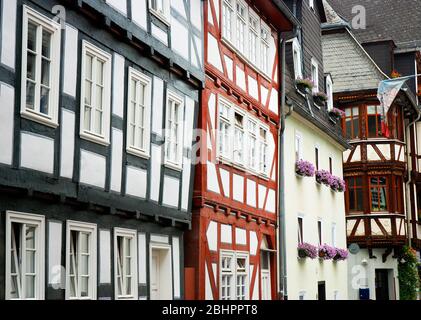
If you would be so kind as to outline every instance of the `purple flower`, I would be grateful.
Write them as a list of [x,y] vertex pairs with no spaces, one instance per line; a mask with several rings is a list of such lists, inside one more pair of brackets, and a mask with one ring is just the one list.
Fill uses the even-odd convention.
[[346,260],[348,257],[348,251],[349,250],[345,249],[336,248],[336,254],[334,258],[334,260],[338,261],[342,260]]
[[325,170],[319,170],[315,172],[316,177],[316,181],[320,183],[322,183],[329,186],[332,184],[332,176],[329,171]]
[[346,185],[344,180],[338,177],[335,176],[331,176],[333,177],[329,180],[330,184],[329,184],[332,189],[332,190],[341,192],[345,191],[345,189]]
[[323,245],[318,248],[319,256],[319,257],[325,260],[333,259],[337,254],[337,249],[326,244]]
[[315,168],[313,164],[307,161],[303,160],[298,160],[296,163],[296,173],[302,176],[310,177],[314,176],[315,172]]
[[315,259],[318,255],[318,251],[317,247],[312,245],[308,243],[300,243],[298,246],[298,251],[299,257],[303,258],[308,257],[312,259]]

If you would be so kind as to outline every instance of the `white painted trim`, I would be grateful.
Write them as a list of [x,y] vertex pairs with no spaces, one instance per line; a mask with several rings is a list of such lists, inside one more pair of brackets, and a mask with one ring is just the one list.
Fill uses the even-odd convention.
[[[107,146],[110,144],[110,133],[111,89],[111,67],[112,55],[104,51],[85,40],[83,40],[82,45],[81,81],[80,86],[81,86],[80,101],[80,136],[81,138],[89,141]],[[88,53],[96,58],[99,58],[104,64],[104,75],[103,109],[102,108],[103,115],[102,122],[103,134],[98,134],[92,131],[84,130],[84,111],[85,105],[84,101],[85,93],[85,86],[86,56]],[[95,108],[93,107],[95,102],[91,100],[92,108],[92,112],[91,117],[94,117]]]
[[[40,215],[31,214],[12,211],[6,211],[5,244],[5,277],[6,275],[5,284],[5,296],[6,300],[12,299],[10,296],[11,285],[10,281],[11,275],[11,258],[9,253],[11,252],[11,223],[30,224],[36,226],[36,234],[37,240],[36,249],[38,253],[36,268],[37,277],[35,293],[35,301],[36,300],[43,300],[45,296],[45,227],[45,217]],[[34,300],[34,299],[22,299],[25,300]]]
[[[137,231],[135,230],[114,227],[114,233],[113,238],[114,250],[114,291],[116,300],[138,300],[138,248]],[[128,296],[118,296],[117,275],[117,256],[118,252],[117,243],[117,237],[121,237],[130,238],[131,242],[131,271],[132,276],[131,281],[132,294]]]
[[[95,224],[69,220],[67,220],[66,229],[66,281],[65,300],[97,300],[97,225]],[[89,268],[92,273],[90,276],[90,283],[89,283],[91,291],[89,297],[70,297],[70,278],[69,274],[70,268],[70,231],[78,231],[83,232],[90,233],[90,250],[91,248],[90,257],[90,264]]]
[[150,13],[152,14],[162,22],[166,25],[169,26],[170,24],[170,0],[162,0],[163,2],[163,6],[164,12],[160,12],[153,8],[152,5],[151,0],[147,0]]
[[[311,77],[314,83],[313,92],[314,93],[315,93],[319,92],[320,88],[319,79],[319,64],[316,59],[312,57],[311,60]],[[313,79],[313,72],[312,70],[314,66],[316,70],[316,79]]]
[[[171,260],[170,268],[169,272],[171,272],[171,281],[168,285],[171,289],[171,295],[172,299],[174,298],[173,289],[173,273],[172,266],[173,262],[172,251],[172,246],[168,244],[150,242],[149,249],[149,278],[147,279],[150,279],[150,275],[152,268],[152,252],[154,249],[159,250],[167,250]],[[150,286],[149,293],[151,298],[151,284]]]
[[[333,109],[333,83],[331,75],[327,75],[326,78],[326,86],[325,90],[328,97],[327,106],[327,110],[329,111]],[[328,89],[329,87],[330,85],[330,90]]]
[[[304,77],[303,76],[302,63],[302,50],[301,45],[297,37],[293,38],[292,41],[293,59],[294,65],[294,71],[295,79]],[[297,54],[297,62],[295,59],[294,50]]]
[[[231,295],[230,300],[236,300],[236,293],[237,271],[237,264],[236,262],[237,258],[246,258],[246,264],[245,268],[246,272],[245,291],[245,300],[250,300],[250,278],[251,280],[250,273],[250,253],[248,252],[227,250],[220,250],[219,257],[219,278],[220,284],[222,284],[222,274],[223,276],[222,267],[222,257],[229,257],[232,259],[231,270],[232,275],[231,290],[230,289]],[[222,298],[222,285],[220,285],[219,288],[219,294]]]
[[[60,68],[61,32],[60,25],[54,21],[23,4],[22,40],[22,49],[21,94],[21,104],[20,108],[21,116],[27,119],[55,128],[58,127],[59,101]],[[49,108],[49,115],[42,114],[39,110],[41,87],[41,59],[37,59],[35,69],[35,75],[34,110],[26,109],[26,93],[27,71],[27,52],[28,30],[28,24],[30,21],[51,33],[50,74],[49,85],[50,94],[48,106]],[[37,58],[41,53],[42,39],[42,34],[37,30]]]

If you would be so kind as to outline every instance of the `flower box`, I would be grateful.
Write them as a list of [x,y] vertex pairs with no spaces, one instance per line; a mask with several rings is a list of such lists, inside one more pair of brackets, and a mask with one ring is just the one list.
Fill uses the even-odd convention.
[[306,177],[310,177],[314,176],[315,172],[315,168],[313,164],[307,161],[303,160],[298,160],[296,163],[295,167],[295,171],[298,176]]
[[301,78],[297,78],[295,83],[297,88],[301,93],[306,94],[310,93],[314,86],[314,82],[310,79],[308,78],[303,79]]
[[319,258],[320,258],[324,260],[328,260],[333,259],[337,254],[337,249],[328,245],[325,244],[319,247],[318,252]]
[[301,258],[306,258],[315,259],[318,255],[318,248],[308,243],[302,243],[298,245],[298,257]]
[[334,261],[342,261],[347,259],[348,257],[348,250],[344,249],[342,249],[336,248],[336,254],[333,258]]
[[338,120],[339,119],[345,116],[345,112],[337,108],[333,108],[329,111],[329,115],[332,117],[333,117]]
[[333,176],[332,177],[330,180],[330,186],[332,191],[339,192],[344,192],[346,187],[345,181],[339,177]]
[[316,180],[318,183],[323,184],[330,186],[331,182],[332,176],[329,171],[325,170],[317,170],[315,174]]
[[314,101],[317,105],[324,106],[328,99],[328,97],[325,93],[321,92],[316,92],[318,93],[313,94],[313,99]]

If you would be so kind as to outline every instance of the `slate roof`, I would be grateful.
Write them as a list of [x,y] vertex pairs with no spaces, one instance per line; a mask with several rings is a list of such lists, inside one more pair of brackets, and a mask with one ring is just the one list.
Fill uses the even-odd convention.
[[330,33],[322,35],[322,41],[324,68],[325,72],[331,74],[334,84],[334,92],[348,92],[364,90],[377,89],[380,81],[387,78],[385,74],[381,72],[379,68],[366,52],[347,28],[344,28],[344,32]]
[[367,27],[366,29],[354,29],[353,32],[358,40],[362,43],[383,40],[393,40],[399,50],[411,48],[421,49],[421,0],[328,0],[328,2],[338,14],[350,23],[355,15],[352,12],[352,8],[357,5],[365,6]]

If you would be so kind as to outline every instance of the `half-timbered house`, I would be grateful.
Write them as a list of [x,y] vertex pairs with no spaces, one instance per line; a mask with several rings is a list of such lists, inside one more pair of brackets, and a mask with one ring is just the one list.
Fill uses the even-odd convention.
[[199,114],[198,127],[203,131],[200,150],[200,162],[196,167],[193,200],[192,230],[186,236],[185,248],[186,284],[190,286],[185,298],[234,300],[249,299],[270,299],[276,297],[276,240],[278,185],[277,161],[280,90],[279,45],[281,31],[292,30],[291,13],[282,1],[205,0],[204,5],[204,28],[206,84],[201,96],[201,108]]
[[203,84],[202,2],[198,0],[108,0],[104,1],[90,0],[1,0],[0,5],[0,286],[0,299],[178,299],[184,296],[183,232],[191,225],[191,205],[193,170],[191,158],[192,136],[198,113],[199,91]]
[[400,250],[407,242],[406,212],[411,205],[405,188],[408,181],[407,167],[409,135],[408,128],[419,116],[419,110],[414,94],[406,86],[400,91],[386,115],[377,97],[378,82],[389,78],[368,53],[354,35],[348,22],[338,15],[325,0],[327,23],[323,25],[323,54],[327,71],[331,73],[334,83],[334,104],[345,112],[343,119],[343,131],[353,149],[344,152],[344,174],[347,184],[346,201],[348,245],[352,246],[349,262],[349,299],[399,299],[398,264],[397,260]]

